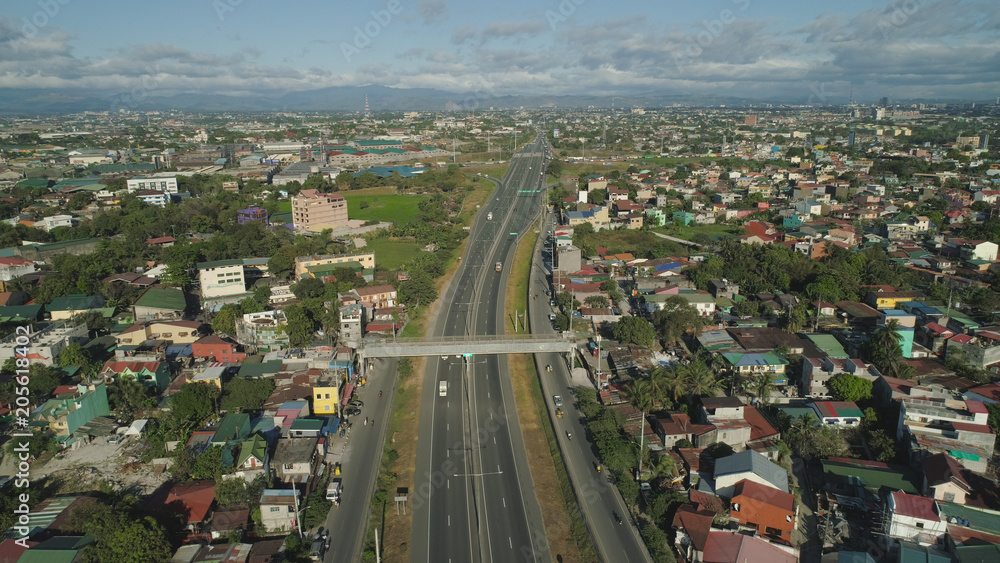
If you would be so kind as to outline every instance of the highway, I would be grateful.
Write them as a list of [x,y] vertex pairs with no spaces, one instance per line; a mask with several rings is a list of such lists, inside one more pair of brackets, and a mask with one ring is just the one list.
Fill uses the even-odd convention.
[[[532,483],[505,356],[487,355],[428,359],[421,410],[415,484],[410,496],[414,513],[410,557],[414,563],[552,561],[545,539],[543,523]],[[504,330],[504,304],[508,273],[518,237],[536,218],[541,209],[542,140],[535,140],[515,156],[508,171],[489,201],[485,202],[474,223],[462,264],[446,291],[432,332],[436,336],[456,336],[468,334],[502,334]],[[440,396],[440,381],[446,381],[446,395]]]
[[[589,441],[582,413],[578,410],[574,397],[572,382],[566,356],[562,354],[535,354],[535,359],[541,378],[541,385],[555,430],[564,461],[600,560],[607,562],[650,562],[651,558],[617,488],[608,481],[608,473],[595,470],[599,461],[596,449]],[[544,291],[550,287],[547,276],[551,274],[551,248],[541,239],[535,251],[530,282],[530,292],[539,298],[529,301],[529,315],[532,334],[550,334],[556,332],[547,316],[553,312]],[[564,418],[556,418],[552,395],[560,395],[563,401]],[[543,235],[554,229],[555,225],[550,216],[542,230]],[[618,523],[614,516],[615,512],[622,517],[622,523]],[[552,372],[545,372],[545,365],[552,365]],[[566,432],[572,433],[573,438],[569,439]]]

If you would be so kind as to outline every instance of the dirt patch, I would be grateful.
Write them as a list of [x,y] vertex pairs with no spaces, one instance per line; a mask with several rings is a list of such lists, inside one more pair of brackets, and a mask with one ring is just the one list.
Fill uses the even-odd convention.
[[[390,468],[398,476],[394,487],[407,487],[410,491],[414,491],[414,476],[418,439],[420,398],[424,379],[425,358],[413,358],[413,375],[401,384],[397,392],[398,403],[394,408],[392,430],[386,447],[394,449],[399,456]],[[384,544],[382,560],[388,563],[409,561],[409,542],[412,535],[412,511],[404,516],[396,516],[394,507],[390,506],[380,537]]]

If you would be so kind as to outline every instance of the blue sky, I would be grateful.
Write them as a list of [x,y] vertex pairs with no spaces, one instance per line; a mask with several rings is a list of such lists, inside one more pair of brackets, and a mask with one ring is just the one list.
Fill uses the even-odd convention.
[[379,84],[396,87],[427,87],[459,92],[484,90],[492,94],[711,94],[843,102],[853,86],[855,99],[869,101],[884,95],[894,99],[925,98],[991,99],[1000,96],[1000,3],[993,1],[939,0],[808,2],[745,0],[676,1],[524,0],[489,2],[446,0],[376,0],[368,2],[299,1],[280,4],[253,0],[178,0],[157,3],[116,0],[35,0],[5,3],[0,15],[0,87],[125,91],[141,88],[163,96],[186,91],[231,94],[313,89],[326,86]]

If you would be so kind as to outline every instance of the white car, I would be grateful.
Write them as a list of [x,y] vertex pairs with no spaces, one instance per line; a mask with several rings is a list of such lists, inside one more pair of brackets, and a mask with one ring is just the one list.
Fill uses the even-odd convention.
[[554,395],[553,397],[553,401],[556,407],[561,407],[563,404],[562,397],[559,395]]

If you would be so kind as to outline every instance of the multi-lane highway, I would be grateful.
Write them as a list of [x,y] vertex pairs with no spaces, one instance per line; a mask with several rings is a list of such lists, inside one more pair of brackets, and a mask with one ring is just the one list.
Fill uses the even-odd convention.
[[[410,497],[414,512],[411,560],[420,563],[546,561],[553,559],[547,551],[541,514],[535,496],[509,378],[506,356],[435,357],[428,360],[421,411],[415,485]],[[536,218],[541,209],[541,175],[544,165],[544,142],[540,139],[528,145],[511,160],[511,166],[490,200],[483,205],[473,226],[461,267],[446,291],[434,330],[435,337],[503,333],[507,276],[519,236]],[[443,393],[440,382],[448,387]]]

